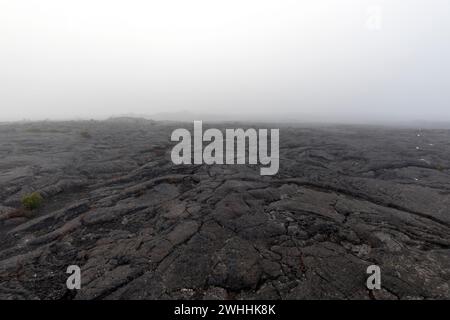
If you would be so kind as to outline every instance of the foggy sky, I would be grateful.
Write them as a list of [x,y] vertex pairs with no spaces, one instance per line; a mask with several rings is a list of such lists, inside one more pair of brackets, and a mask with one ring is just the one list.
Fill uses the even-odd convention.
[[[0,0],[0,121],[32,119],[106,118],[112,115],[133,114],[151,115],[157,113],[182,111],[234,115],[239,119],[239,114],[273,116],[277,118],[298,116],[299,120],[335,119],[340,121],[379,120],[429,120],[450,121],[450,2],[446,0],[388,0],[384,1],[352,0],[226,0],[188,0],[141,1],[87,0],[68,1],[56,0]],[[381,10],[381,20],[375,29],[369,21],[373,16],[373,8]]]

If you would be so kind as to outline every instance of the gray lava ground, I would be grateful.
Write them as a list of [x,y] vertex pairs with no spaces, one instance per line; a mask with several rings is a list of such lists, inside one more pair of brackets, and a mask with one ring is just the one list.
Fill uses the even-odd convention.
[[[376,299],[450,299],[450,131],[346,126],[280,126],[280,170],[276,176],[259,176],[259,166],[240,165],[228,166],[208,165],[174,166],[170,159],[172,129],[180,127],[192,128],[192,123],[181,124],[122,119],[121,121],[0,124],[0,299]],[[369,291],[366,287],[366,268],[373,264],[380,265],[382,274],[382,290]],[[66,267],[79,264],[82,272],[82,288],[78,292],[66,289]],[[29,212],[21,209],[21,196],[38,190],[44,198],[44,205],[38,210]],[[240,124],[226,124],[227,128],[240,128]]]

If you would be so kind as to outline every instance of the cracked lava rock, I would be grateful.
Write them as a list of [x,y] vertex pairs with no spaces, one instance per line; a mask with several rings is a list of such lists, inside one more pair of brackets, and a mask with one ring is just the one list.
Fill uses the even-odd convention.
[[[172,165],[170,134],[175,128],[190,128],[193,124],[127,119],[113,119],[108,121],[37,122],[0,124],[0,299],[450,299],[450,130],[424,130],[354,126],[280,126],[280,169],[276,176],[261,176],[257,165]],[[45,200],[40,208],[30,211],[21,208],[21,197],[36,190]],[[81,267],[81,290],[68,290],[66,269],[70,264]],[[377,264],[381,270],[381,290],[367,290],[367,268]],[[234,123],[218,125],[220,129],[256,127]]]

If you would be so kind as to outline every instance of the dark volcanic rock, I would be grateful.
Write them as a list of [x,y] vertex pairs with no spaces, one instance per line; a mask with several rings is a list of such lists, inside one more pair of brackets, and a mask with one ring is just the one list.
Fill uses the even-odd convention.
[[[238,165],[233,166],[215,165],[174,166],[170,159],[170,134],[175,128],[193,125],[147,121],[118,121],[11,124],[0,125],[0,299],[254,299],[450,299],[450,132],[445,130],[416,130],[367,127],[280,127],[280,170],[276,176],[260,177],[258,166]],[[382,270],[382,290],[370,291],[365,287],[367,266],[377,264]],[[82,273],[82,289],[77,291],[66,290],[66,270],[68,265],[80,265]],[[41,192],[45,205],[30,213],[20,208],[20,197],[34,191]]]

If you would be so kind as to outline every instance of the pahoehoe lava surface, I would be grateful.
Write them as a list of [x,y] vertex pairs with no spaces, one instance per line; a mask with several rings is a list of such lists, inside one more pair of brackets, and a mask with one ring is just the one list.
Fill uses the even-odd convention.
[[[127,119],[106,121],[17,123],[0,125],[0,299],[384,299],[450,299],[450,131],[348,126],[280,126],[280,170],[276,176],[259,176],[259,166],[241,165],[173,165],[170,159],[172,129],[182,127],[191,129],[192,123],[179,124]],[[20,197],[33,191],[39,191],[44,199],[43,207],[31,212],[21,210]],[[368,291],[366,287],[366,267],[375,264],[381,266],[382,290]],[[82,289],[70,292],[66,287],[68,265],[80,265],[82,273]],[[238,128],[244,125],[231,123],[218,126],[224,128]]]

